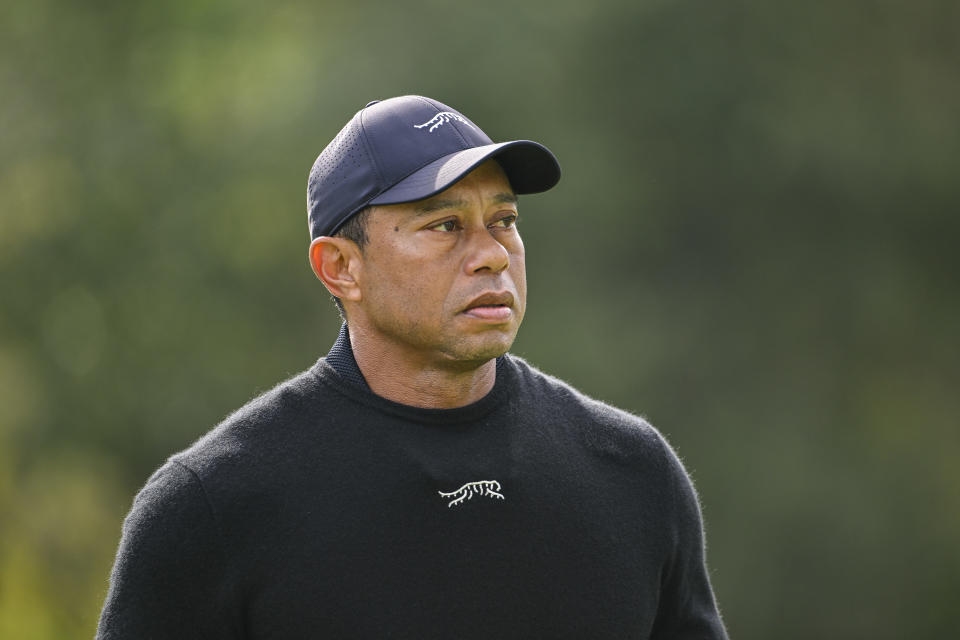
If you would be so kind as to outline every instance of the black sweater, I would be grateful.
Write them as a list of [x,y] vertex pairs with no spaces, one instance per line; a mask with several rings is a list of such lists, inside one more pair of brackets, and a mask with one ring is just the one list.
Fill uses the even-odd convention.
[[695,492],[680,462],[656,430],[637,417],[588,398],[512,356],[499,359],[495,388],[470,406],[450,410],[416,408],[385,400],[322,359],[312,368],[249,403],[183,453],[174,456],[148,480],[128,514],[97,638],[177,639],[198,638],[726,638],[705,569],[701,520]]

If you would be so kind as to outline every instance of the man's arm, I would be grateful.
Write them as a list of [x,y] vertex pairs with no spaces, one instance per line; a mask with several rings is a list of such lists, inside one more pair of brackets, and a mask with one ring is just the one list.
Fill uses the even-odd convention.
[[176,462],[169,462],[152,476],[137,497],[123,527],[123,534],[111,578],[111,584],[101,616],[97,633],[97,640],[140,638],[237,638],[239,621],[232,612],[239,609],[231,600],[233,590],[225,578],[225,555],[214,515],[200,481],[191,470]]
[[660,601],[652,635],[653,639],[681,640],[685,639],[726,640],[727,635],[716,604],[706,567],[702,517],[696,493],[691,481],[682,464],[668,444],[664,443],[668,466],[673,486],[674,505],[672,523],[673,552],[662,576]]

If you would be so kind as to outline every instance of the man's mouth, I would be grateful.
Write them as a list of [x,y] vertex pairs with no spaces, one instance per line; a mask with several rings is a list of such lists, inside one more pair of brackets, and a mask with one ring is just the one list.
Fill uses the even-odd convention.
[[512,315],[513,295],[509,292],[504,292],[500,293],[487,293],[477,297],[468,304],[462,313],[479,319],[486,320],[500,321],[509,319]]

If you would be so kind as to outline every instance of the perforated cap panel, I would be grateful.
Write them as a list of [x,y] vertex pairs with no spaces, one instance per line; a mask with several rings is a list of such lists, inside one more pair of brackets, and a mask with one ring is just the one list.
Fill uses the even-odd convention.
[[372,159],[363,138],[358,122],[359,113],[345,126],[319,156],[313,166],[308,181],[308,212],[311,236],[329,235],[379,191]]

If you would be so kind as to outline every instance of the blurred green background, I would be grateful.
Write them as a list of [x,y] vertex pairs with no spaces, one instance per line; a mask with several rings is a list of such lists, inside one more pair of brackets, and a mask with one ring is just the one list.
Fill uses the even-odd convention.
[[409,93],[430,95],[462,110],[496,139],[533,138],[551,146],[566,172],[559,188],[521,202],[531,292],[529,311],[514,351],[595,396],[644,415],[670,438],[697,482],[707,522],[708,560],[722,611],[733,638],[943,638],[955,634],[960,583],[960,356],[958,352],[960,240],[960,5],[953,1],[628,1],[347,2],[184,0],[161,2],[11,0],[0,10],[0,638],[91,638],[103,599],[123,516],[150,472],[256,393],[311,365],[331,345],[340,321],[306,261],[305,177],[317,153],[368,100]]

